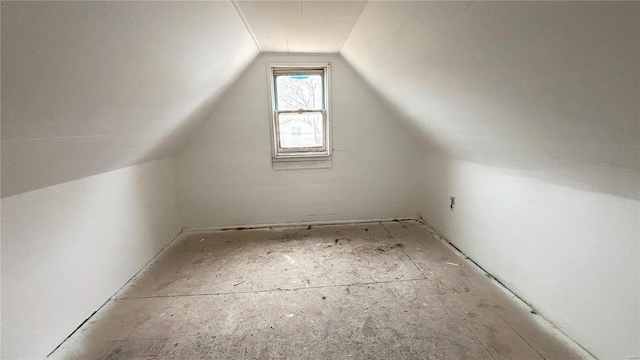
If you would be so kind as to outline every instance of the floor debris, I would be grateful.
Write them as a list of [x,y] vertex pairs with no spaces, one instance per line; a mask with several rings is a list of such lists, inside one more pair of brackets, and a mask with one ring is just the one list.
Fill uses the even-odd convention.
[[[588,359],[565,337],[524,304],[515,300],[469,261],[458,256],[450,247],[430,233],[430,228],[416,221],[392,221],[365,225],[315,226],[304,231],[294,228],[225,231],[202,235],[186,235],[173,243],[124,287],[55,351],[48,359],[128,359],[132,358],[177,359],[336,359],[348,357],[359,359],[424,359],[426,355],[435,359]],[[197,266],[191,266],[202,254],[210,254]],[[356,348],[358,354],[348,354]]]

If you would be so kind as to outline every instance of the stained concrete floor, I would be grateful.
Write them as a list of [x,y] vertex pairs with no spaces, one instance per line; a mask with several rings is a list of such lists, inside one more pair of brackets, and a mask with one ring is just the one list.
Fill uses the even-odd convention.
[[425,225],[415,221],[347,225],[193,233],[179,237],[126,285],[49,357],[55,359],[439,359],[565,359],[588,358],[588,354],[443,241]]

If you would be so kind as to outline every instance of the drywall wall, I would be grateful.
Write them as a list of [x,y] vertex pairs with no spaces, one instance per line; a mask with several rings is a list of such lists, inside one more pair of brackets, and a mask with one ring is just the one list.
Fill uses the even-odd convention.
[[[210,118],[178,157],[178,194],[180,211],[186,226],[193,227],[344,220],[419,216],[418,187],[421,153],[418,147],[396,120],[338,56],[261,55],[215,108]],[[273,170],[271,160],[270,117],[267,63],[331,61],[331,92],[333,139],[333,166],[329,169]]]
[[369,1],[341,51],[341,56],[377,91],[407,128],[417,135],[425,148],[489,166],[510,168],[547,182],[640,200],[640,136],[640,101],[640,2],[509,1],[505,2],[481,1],[474,2],[442,1]]
[[2,197],[16,194],[174,155],[193,131],[209,114],[216,102],[255,57],[259,51],[231,1],[151,1],[147,2],[123,1],[34,1],[3,1],[2,6],[2,65]]
[[121,169],[1,199],[2,223],[1,231],[2,241],[1,265],[2,269],[2,355],[3,359],[43,358],[96,310],[180,231],[175,195],[175,176],[173,160],[168,158]]
[[[640,71],[640,2],[479,2],[369,1],[340,52],[343,58],[355,69],[427,151],[422,189],[427,193],[421,208],[424,219],[517,293],[522,296],[600,358],[626,358],[639,355],[639,248],[640,149]],[[450,195],[456,196],[458,208],[453,213],[448,209]]]
[[[494,168],[433,154],[426,154],[424,162],[422,217],[439,232],[513,291],[522,297],[597,357],[603,359],[632,359],[640,355],[640,203],[635,200],[551,184],[522,176],[512,170]],[[449,196],[456,196],[456,207],[454,211],[449,210]]]

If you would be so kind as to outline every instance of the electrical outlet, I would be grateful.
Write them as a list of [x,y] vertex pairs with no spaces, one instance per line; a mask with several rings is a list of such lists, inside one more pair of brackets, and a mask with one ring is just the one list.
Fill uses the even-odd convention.
[[455,197],[451,196],[449,197],[450,199],[450,210],[452,211],[454,210],[456,205],[456,201]]

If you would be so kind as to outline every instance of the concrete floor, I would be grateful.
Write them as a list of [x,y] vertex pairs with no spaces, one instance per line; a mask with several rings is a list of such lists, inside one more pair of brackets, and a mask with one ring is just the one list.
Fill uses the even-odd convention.
[[349,225],[194,233],[181,236],[126,285],[101,309],[49,357],[56,359],[439,359],[562,359],[589,358],[588,354],[443,241],[417,220]]

